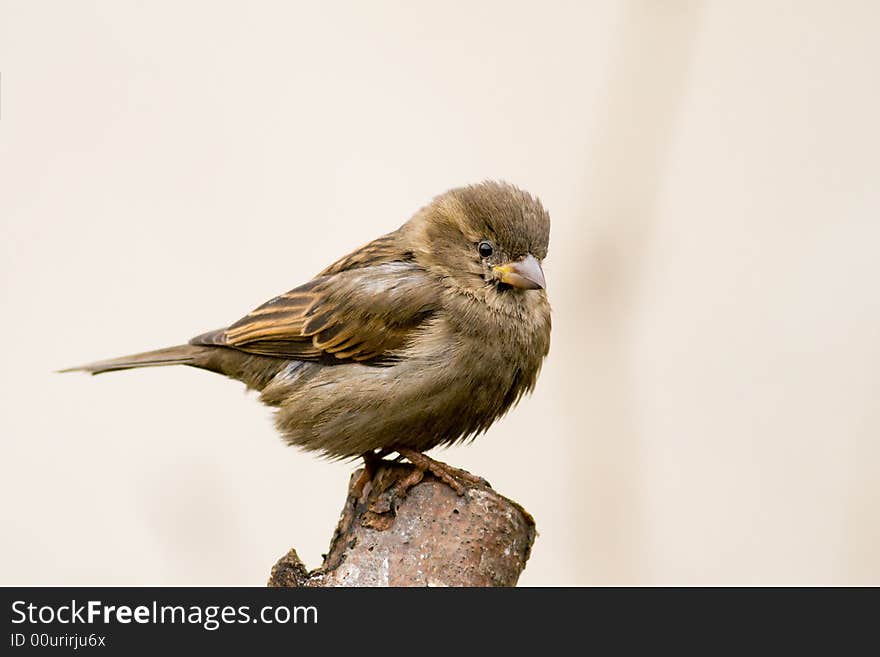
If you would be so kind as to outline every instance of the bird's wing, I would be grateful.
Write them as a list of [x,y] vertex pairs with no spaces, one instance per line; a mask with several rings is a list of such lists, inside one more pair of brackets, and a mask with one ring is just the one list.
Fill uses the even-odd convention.
[[422,268],[405,260],[384,262],[358,262],[353,268],[333,270],[340,264],[332,266],[311,281],[269,301],[227,328],[196,337],[190,343],[231,347],[248,353],[302,360],[333,362],[355,361],[382,364],[393,360],[396,352],[411,340],[419,326],[439,308],[439,295]]
[[325,276],[339,273],[347,270],[377,265],[385,263],[402,262],[411,262],[414,254],[409,250],[401,247],[401,229],[378,238],[364,245],[333,263],[318,275]]

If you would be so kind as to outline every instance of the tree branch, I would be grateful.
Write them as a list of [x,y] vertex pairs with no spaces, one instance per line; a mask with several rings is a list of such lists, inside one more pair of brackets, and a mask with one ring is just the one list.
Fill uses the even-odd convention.
[[277,587],[386,586],[514,586],[524,568],[536,535],[534,520],[520,505],[496,493],[489,485],[467,485],[465,493],[459,496],[446,484],[428,474],[404,494],[399,494],[395,484],[418,477],[412,465],[382,461],[370,480],[360,483],[361,469],[353,474],[344,508],[322,566],[309,573],[293,548],[273,566],[268,585]]

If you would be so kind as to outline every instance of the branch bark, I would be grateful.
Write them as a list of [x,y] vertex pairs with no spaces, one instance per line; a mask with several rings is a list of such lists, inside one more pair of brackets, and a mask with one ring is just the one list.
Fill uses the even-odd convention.
[[533,517],[518,504],[498,494],[488,485],[468,484],[462,496],[428,473],[403,495],[395,485],[414,476],[415,468],[409,464],[382,462],[368,482],[359,482],[363,469],[352,474],[346,501],[328,552],[319,568],[308,572],[293,548],[272,568],[268,585],[275,587],[396,586],[514,586],[526,564],[536,533]]

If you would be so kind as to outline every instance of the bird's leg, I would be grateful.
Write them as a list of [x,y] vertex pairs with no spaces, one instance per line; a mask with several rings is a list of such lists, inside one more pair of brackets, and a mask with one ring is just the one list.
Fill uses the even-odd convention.
[[410,488],[420,481],[425,472],[430,472],[453,489],[459,495],[463,495],[466,487],[462,482],[473,485],[485,486],[489,484],[482,478],[470,473],[433,459],[418,451],[403,447],[395,447],[394,450],[413,464],[419,474],[411,484],[409,480],[413,477],[407,477],[398,484],[398,489],[404,484],[408,484],[398,492],[404,494]]
[[366,484],[372,480],[382,460],[382,457],[388,453],[384,449],[378,453],[371,450],[361,454],[364,461],[364,469],[356,482],[353,489],[358,499],[362,497]]

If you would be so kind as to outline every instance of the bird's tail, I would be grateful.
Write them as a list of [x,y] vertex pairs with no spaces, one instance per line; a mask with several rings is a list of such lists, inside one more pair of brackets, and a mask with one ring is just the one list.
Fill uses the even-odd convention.
[[180,345],[176,346],[92,363],[80,366],[59,370],[63,372],[81,371],[93,374],[137,368],[185,364],[186,365],[202,366],[202,362],[206,347],[191,345]]

